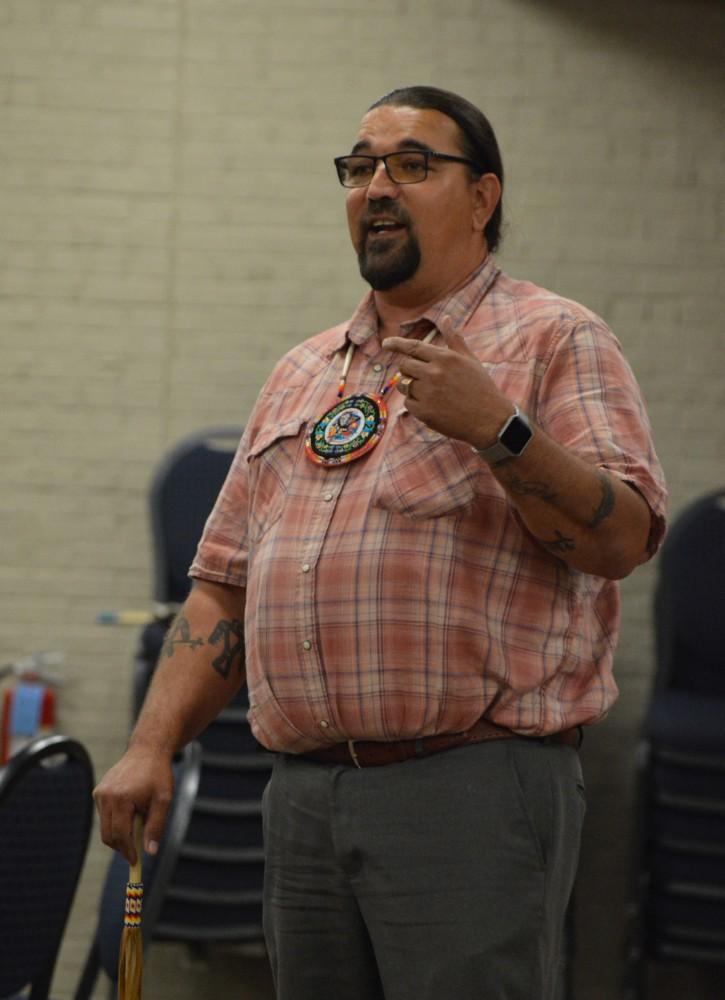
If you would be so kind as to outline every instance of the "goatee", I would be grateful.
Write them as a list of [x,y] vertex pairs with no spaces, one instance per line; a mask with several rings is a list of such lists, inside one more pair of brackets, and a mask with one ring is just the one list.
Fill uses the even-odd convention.
[[[420,247],[415,235],[411,220],[404,208],[391,199],[385,197],[378,199],[369,199],[364,216],[360,219],[358,261],[361,275],[375,291],[387,291],[412,278],[420,265],[421,257]],[[404,228],[405,232],[398,230],[388,238],[378,234],[372,239],[367,239],[380,218]],[[395,248],[402,238],[402,244]]]
[[415,238],[409,234],[403,245],[396,251],[389,250],[392,241],[378,239],[374,247],[369,248],[367,241],[363,238],[358,255],[359,268],[361,276],[375,291],[387,291],[412,278],[420,264],[421,256],[419,244]]

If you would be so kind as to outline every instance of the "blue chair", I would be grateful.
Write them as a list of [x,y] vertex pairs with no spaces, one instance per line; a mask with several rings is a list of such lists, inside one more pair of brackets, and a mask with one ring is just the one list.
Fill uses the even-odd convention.
[[153,597],[160,604],[181,604],[188,595],[190,584],[187,574],[205,523],[225,479],[243,431],[239,425],[209,428],[192,434],[178,442],[165,456],[154,473],[149,498],[153,552]]
[[158,617],[141,630],[135,663],[131,714],[136,718],[145,694],[150,674],[155,666],[168,628],[176,611],[185,600],[190,590],[190,581],[187,575],[206,521],[226,477],[243,431],[241,426],[211,427],[194,433],[179,442],[165,455],[154,473],[149,492],[149,509],[152,549],[153,597]]
[[92,824],[94,775],[89,755],[79,742],[61,735],[37,739],[10,759],[0,774],[0,962],[0,997],[9,997],[30,986],[29,1000],[47,1000],[59,949],[85,858]]
[[654,682],[637,756],[637,814],[634,867],[625,963],[624,996],[630,1000],[648,997],[648,971],[656,962],[725,963],[725,491],[721,488],[691,503],[674,522],[661,551],[654,605],[654,621],[657,657]]

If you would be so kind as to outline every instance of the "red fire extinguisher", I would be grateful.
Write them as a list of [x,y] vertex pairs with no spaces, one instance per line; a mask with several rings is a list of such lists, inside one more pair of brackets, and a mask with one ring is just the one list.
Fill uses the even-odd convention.
[[62,654],[52,653],[36,653],[7,665],[0,670],[0,678],[10,675],[16,679],[3,693],[0,723],[0,764],[5,762],[23,747],[38,737],[53,732],[56,720],[56,696],[54,688],[60,683],[59,679],[45,669],[47,664],[62,661]]

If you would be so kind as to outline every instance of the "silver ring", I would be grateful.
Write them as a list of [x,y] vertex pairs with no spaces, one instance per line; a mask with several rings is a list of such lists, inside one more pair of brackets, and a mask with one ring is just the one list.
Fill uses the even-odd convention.
[[413,383],[414,379],[410,377],[402,377],[399,381],[397,386],[399,391],[403,396],[408,397],[410,396],[410,390]]

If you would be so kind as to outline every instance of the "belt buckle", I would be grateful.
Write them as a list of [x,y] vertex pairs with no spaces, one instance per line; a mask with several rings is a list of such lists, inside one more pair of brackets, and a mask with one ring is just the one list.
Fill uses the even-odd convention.
[[347,744],[350,756],[355,765],[358,769],[362,769],[362,766],[359,761],[354,745],[355,741],[351,739],[347,739]]

